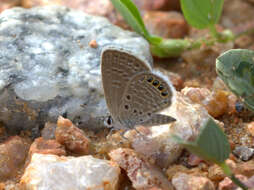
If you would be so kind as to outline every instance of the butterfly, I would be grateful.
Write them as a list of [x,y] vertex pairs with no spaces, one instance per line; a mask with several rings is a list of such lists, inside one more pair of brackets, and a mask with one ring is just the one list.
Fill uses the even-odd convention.
[[175,121],[175,119],[166,115],[158,114],[157,112],[161,111],[171,105],[174,88],[165,76],[160,73],[153,71],[151,67],[147,62],[143,61],[136,56],[125,50],[109,47],[103,50],[101,54],[101,69],[102,83],[104,91],[104,94],[108,109],[110,113],[111,117],[108,118],[107,123],[117,129],[123,129],[127,130],[139,125],[146,126],[160,125],[169,123]]

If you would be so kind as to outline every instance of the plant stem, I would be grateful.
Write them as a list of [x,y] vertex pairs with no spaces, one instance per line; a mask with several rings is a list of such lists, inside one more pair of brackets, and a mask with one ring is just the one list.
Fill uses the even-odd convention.
[[[197,40],[193,40],[188,38],[184,39],[165,39],[157,37],[159,39],[155,40],[152,40],[151,36],[146,40],[150,41],[151,49],[153,55],[163,58],[164,57],[176,57],[181,55],[184,51],[188,50],[197,49],[204,45],[205,46],[212,46],[216,43],[226,43],[232,41],[233,41],[243,35],[248,34],[254,34],[254,26],[246,30],[236,34],[233,34],[231,30],[225,30],[222,32],[217,32],[217,31],[214,25],[208,28],[210,29],[212,36],[198,39]],[[156,41],[156,43],[151,43],[151,41]]]
[[217,31],[217,30],[214,24],[212,25],[210,25],[209,28],[211,34],[214,38],[218,38],[219,34]]
[[236,178],[234,174],[232,172],[228,165],[224,162],[221,164],[218,165],[223,169],[223,170],[226,175],[238,186],[240,187],[244,190],[248,190],[248,186],[247,188],[240,180]]

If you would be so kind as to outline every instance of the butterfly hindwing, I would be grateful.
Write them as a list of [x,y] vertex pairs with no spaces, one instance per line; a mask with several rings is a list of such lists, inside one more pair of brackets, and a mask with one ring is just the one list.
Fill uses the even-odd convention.
[[[139,124],[144,123],[150,119],[154,113],[158,112],[162,110],[171,105],[171,102],[173,94],[172,88],[168,81],[162,77],[156,74],[149,72],[142,72],[144,73],[139,73],[132,77],[127,84],[122,97],[119,110],[119,119],[121,123],[129,128],[133,128],[134,126]],[[164,117],[160,119],[165,119]]]
[[147,120],[141,123],[138,123],[138,125],[147,126],[151,126],[162,125],[170,123],[176,121],[176,119],[170,116],[159,114],[152,114],[152,116]]

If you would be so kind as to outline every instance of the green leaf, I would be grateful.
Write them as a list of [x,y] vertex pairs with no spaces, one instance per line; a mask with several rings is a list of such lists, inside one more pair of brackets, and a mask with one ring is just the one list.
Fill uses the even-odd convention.
[[178,143],[182,145],[191,152],[195,154],[201,158],[208,161],[211,161],[217,164],[222,164],[229,156],[230,150],[230,146],[229,144],[226,136],[220,128],[214,121],[214,120],[210,118],[206,123],[201,131],[201,132],[195,142],[188,142],[184,141],[180,138],[175,136],[173,137],[176,141]]
[[181,0],[181,7],[185,17],[188,23],[194,27],[198,28],[199,29],[203,29],[215,24],[219,21],[221,14],[223,6],[224,0]]
[[245,104],[250,110],[254,111],[254,51],[250,50],[238,49],[234,49],[226,52],[219,56],[216,60],[216,69],[217,73],[219,76],[224,82],[232,92],[242,99]]
[[114,6],[120,13],[128,24],[132,27],[132,29],[141,35],[143,35],[149,42],[150,35],[146,28],[144,24],[141,16],[137,8],[134,3],[130,0],[111,0],[111,1]]

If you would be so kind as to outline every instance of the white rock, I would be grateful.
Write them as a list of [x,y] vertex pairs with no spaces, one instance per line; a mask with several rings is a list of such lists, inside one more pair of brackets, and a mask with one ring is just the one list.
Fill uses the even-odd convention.
[[215,190],[214,184],[207,178],[206,177],[189,175],[184,173],[179,173],[175,175],[172,180],[172,184],[173,184],[176,190]]
[[204,124],[210,116],[205,108],[199,104],[193,103],[190,99],[178,91],[175,95],[173,103],[170,107],[161,113],[174,117],[177,121],[171,124],[151,127],[150,129],[144,130],[140,130],[143,134],[145,130],[145,136],[136,135],[138,134],[134,130],[129,132],[124,135],[132,142],[132,146],[135,150],[137,152],[141,153],[147,157],[153,158],[160,167],[168,167],[168,165],[175,161],[181,153],[182,149],[172,138],[172,135],[177,135],[185,140],[189,140],[196,137],[199,133],[200,129]]
[[24,174],[21,179],[21,185],[27,190],[93,190],[113,190],[117,189],[119,176],[120,172],[120,168],[113,162],[105,160],[97,159],[91,156],[73,157],[60,157],[55,155],[33,154],[30,164],[27,167]]

